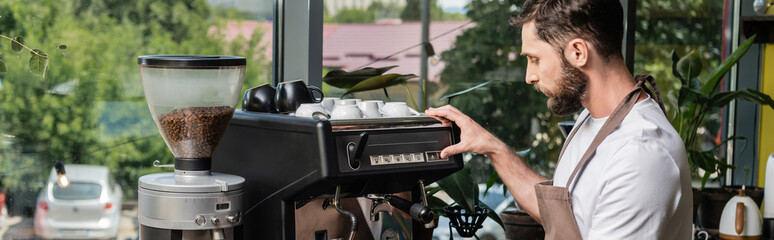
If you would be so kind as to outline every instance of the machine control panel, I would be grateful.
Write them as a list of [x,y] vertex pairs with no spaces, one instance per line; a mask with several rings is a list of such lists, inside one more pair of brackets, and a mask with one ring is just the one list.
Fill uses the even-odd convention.
[[442,161],[448,161],[448,158],[440,158],[440,152],[436,151],[427,151],[429,152],[420,153],[389,154],[377,155],[372,155],[369,157],[372,166],[399,164],[419,163],[427,161],[427,162]]

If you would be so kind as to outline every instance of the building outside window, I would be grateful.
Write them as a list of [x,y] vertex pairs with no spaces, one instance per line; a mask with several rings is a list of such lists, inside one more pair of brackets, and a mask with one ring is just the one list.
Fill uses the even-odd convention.
[[[273,45],[273,0],[231,0],[41,1],[7,0],[0,3],[0,35],[23,41],[21,49],[9,39],[0,38],[0,58],[6,71],[0,74],[0,190],[5,189],[9,217],[0,222],[0,238],[32,237],[35,211],[42,211],[38,200],[55,162],[106,166],[123,193],[118,239],[137,238],[137,178],[146,174],[172,170],[152,167],[153,160],[171,164],[173,157],[156,129],[145,103],[136,59],[138,55],[177,54],[233,55],[247,57],[247,70],[242,90],[272,81]],[[419,0],[325,0],[323,4],[322,43],[322,68],[321,77],[331,70],[353,71],[365,67],[397,66],[387,73],[420,74],[422,61],[427,61],[427,78],[422,89],[419,77],[409,80],[407,89],[420,106],[436,107],[451,103],[523,155],[530,167],[550,178],[564,140],[557,126],[559,122],[572,120],[578,116],[559,117],[548,112],[545,97],[523,81],[527,60],[520,56],[520,30],[508,24],[509,16],[520,11],[522,0],[491,1],[479,0],[430,0],[429,44],[423,44]],[[731,11],[725,1],[689,1],[635,0],[634,49],[634,74],[648,73],[655,76],[668,102],[675,101],[676,81],[671,75],[671,50],[683,55],[697,50],[709,68],[715,68],[728,51],[724,35],[729,23],[723,16]],[[343,97],[411,102],[406,90],[399,85],[387,89],[363,92]],[[477,181],[485,182],[493,170],[484,156],[466,154],[465,158],[472,167]],[[706,128],[706,140],[717,142],[723,139],[724,113],[716,113]],[[341,97],[345,90],[322,83],[325,96]],[[450,99],[441,97],[490,81],[489,85]],[[43,65],[30,63],[32,49],[46,57]],[[436,54],[423,60],[421,50],[431,45]],[[90,193],[100,190],[96,185],[82,185],[79,189]]]

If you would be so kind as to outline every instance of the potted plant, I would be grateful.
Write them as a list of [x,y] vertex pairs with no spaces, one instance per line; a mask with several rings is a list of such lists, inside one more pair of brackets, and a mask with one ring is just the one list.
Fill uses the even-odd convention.
[[[471,175],[470,165],[466,164],[463,169],[447,177],[437,181],[438,187],[426,187],[428,199],[428,203],[437,216],[444,216],[449,218],[449,225],[439,225],[438,228],[449,228],[450,237],[456,231],[461,237],[474,237],[478,238],[477,230],[481,228],[483,223],[486,218],[490,218],[497,223],[498,227],[503,227],[503,223],[499,216],[491,206],[487,206],[479,197],[479,188]],[[434,195],[441,191],[445,192],[451,199],[454,203],[448,204]]]
[[744,100],[774,108],[774,102],[771,97],[761,92],[750,89],[745,89],[733,91],[719,91],[719,82],[726,74],[741,58],[753,43],[755,35],[742,44],[726,59],[703,79],[698,78],[703,69],[701,59],[695,51],[680,58],[673,50],[672,53],[672,73],[681,83],[675,108],[674,115],[670,117],[670,122],[677,131],[684,142],[688,160],[693,175],[701,178],[701,189],[694,190],[694,216],[699,218],[699,223],[705,228],[717,228],[720,212],[728,199],[733,195],[733,191],[719,190],[720,195],[703,189],[714,173],[723,176],[728,169],[735,167],[727,163],[725,157],[719,156],[718,149],[723,145],[731,141],[747,139],[733,136],[717,143],[713,142],[711,148],[701,148],[697,135],[700,128],[704,126],[707,115],[726,106],[733,100]]
[[391,69],[397,67],[397,65],[378,68],[368,67],[349,72],[341,70],[331,70],[321,79],[327,84],[339,88],[348,90],[342,96],[353,93],[374,90],[383,89],[386,99],[391,100],[386,88],[397,85],[403,85],[415,109],[420,111],[408,87],[407,81],[417,77],[417,75],[411,74],[399,74],[395,73],[383,74]]
[[[536,221],[529,215],[525,212],[521,210],[509,211],[504,211],[499,214],[493,210],[489,212],[489,217],[498,223],[504,230],[506,239],[521,239],[525,240],[538,239],[544,239],[545,232],[541,224]],[[478,196],[478,190],[472,192],[473,195],[466,196],[461,193],[470,193],[470,191],[464,189],[477,189],[469,169],[470,165],[466,165],[465,169],[437,182],[440,186],[438,190],[442,189],[449,194],[452,199],[458,204],[470,207],[475,200],[472,196]],[[503,83],[503,81],[493,80],[489,80],[464,90],[446,95],[440,98],[441,101],[446,100],[451,104],[452,99],[457,96],[465,94],[484,87]],[[486,181],[486,186],[483,196],[486,197],[488,192],[499,180],[499,176],[496,171],[491,173]],[[527,156],[531,149],[515,152],[521,156]],[[447,205],[443,201],[434,205],[443,207]],[[505,193],[508,191],[503,183],[501,192]],[[487,208],[494,207],[483,205]]]

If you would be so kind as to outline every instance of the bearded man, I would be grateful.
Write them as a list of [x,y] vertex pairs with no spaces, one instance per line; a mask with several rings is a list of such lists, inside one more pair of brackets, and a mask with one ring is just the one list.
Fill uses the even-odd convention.
[[[522,26],[522,55],[528,59],[525,81],[549,97],[547,105],[551,111],[559,115],[571,114],[583,109],[565,143],[556,168],[553,181],[548,181],[529,169],[520,157],[512,152],[509,147],[453,106],[427,109],[426,114],[447,123],[454,122],[461,128],[461,142],[442,150],[442,158],[467,151],[487,155],[502,179],[523,209],[544,226],[547,239],[691,239],[692,217],[692,194],[690,173],[682,140],[666,118],[657,87],[651,76],[632,76],[626,68],[621,52],[623,32],[623,10],[619,0],[527,0],[520,15],[512,17],[511,24]],[[651,83],[653,91],[646,87],[645,82]]]

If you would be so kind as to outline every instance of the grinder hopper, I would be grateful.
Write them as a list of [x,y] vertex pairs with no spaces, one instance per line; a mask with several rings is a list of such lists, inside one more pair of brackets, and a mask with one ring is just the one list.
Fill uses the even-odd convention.
[[162,56],[139,56],[138,60],[145,96],[152,116],[165,142],[175,157],[175,171],[150,174],[141,176],[138,181],[138,213],[141,239],[183,239],[206,240],[240,239],[243,212],[244,178],[235,175],[211,172],[211,156],[223,135],[234,113],[234,108],[238,102],[246,65],[245,58],[220,56],[184,56],[166,55]]
[[153,118],[164,140],[175,157],[175,169],[192,171],[209,170],[212,153],[226,129],[236,106],[244,77],[246,60],[242,57],[216,56],[189,56],[164,55],[160,56],[138,56],[144,92]]

